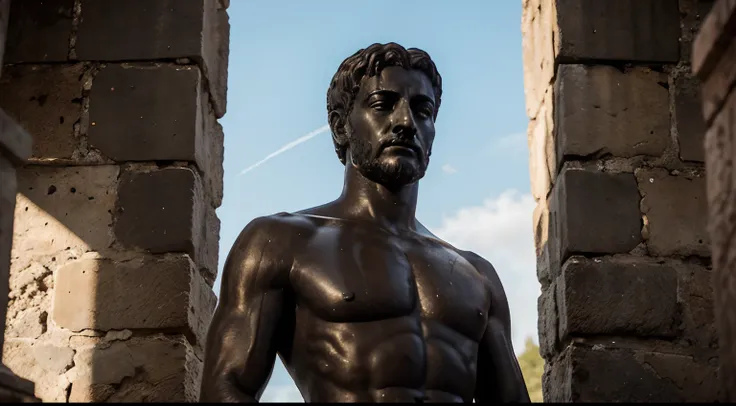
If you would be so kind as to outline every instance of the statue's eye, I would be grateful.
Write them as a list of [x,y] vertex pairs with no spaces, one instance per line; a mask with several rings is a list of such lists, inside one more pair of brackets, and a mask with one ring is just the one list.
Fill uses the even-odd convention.
[[418,110],[418,113],[421,117],[426,118],[431,117],[433,112],[431,108],[425,107],[423,107]]
[[369,106],[375,110],[382,111],[390,110],[391,106],[388,102],[381,100],[382,101],[377,101],[373,103]]

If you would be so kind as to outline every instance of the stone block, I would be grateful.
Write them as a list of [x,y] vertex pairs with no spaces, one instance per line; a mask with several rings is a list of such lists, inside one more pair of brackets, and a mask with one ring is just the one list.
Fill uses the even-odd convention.
[[124,261],[116,261],[108,259],[81,259],[61,267],[56,274],[55,293],[52,317],[57,326],[74,331],[89,329],[102,330],[184,328],[190,330],[199,342],[203,342],[216,302],[216,298],[187,255],[171,255],[163,258],[140,257]]
[[635,351],[608,348],[596,346],[592,348],[574,344],[569,346],[551,368],[550,376],[556,379],[548,379],[545,388],[545,402],[714,402],[719,400],[720,390],[717,374],[717,368],[688,356],[655,352]]
[[543,288],[547,287],[556,276],[560,274],[559,253],[559,243],[557,231],[557,213],[550,211],[547,201],[542,200],[538,203],[533,212],[534,232],[536,257],[537,277]]
[[680,271],[680,278],[678,290],[679,301],[681,302],[683,318],[681,327],[684,332],[685,339],[692,345],[701,348],[709,348],[714,349],[718,347],[717,334],[714,315],[714,298],[711,280],[712,272],[707,268],[695,265],[686,265]]
[[679,59],[680,17],[678,0],[650,0],[643,2],[639,0],[596,1],[582,0],[555,0],[557,29],[556,50],[558,61],[565,63],[580,61],[610,61],[676,63]]
[[0,107],[21,125],[33,138],[32,157],[37,158],[71,158],[78,145],[78,141],[74,133],[74,124],[80,120],[82,113],[82,95],[83,87],[82,78],[86,68],[81,64],[74,65],[19,65],[6,67],[3,76],[0,80]]
[[684,256],[696,255],[704,257],[710,257],[709,239],[706,228],[707,216],[707,204],[704,177],[700,176],[671,175],[667,170],[658,168],[636,170],[636,176],[642,196],[641,207],[642,213],[647,217],[647,245],[650,254],[654,256],[669,256],[673,255]]
[[660,156],[670,142],[669,92],[663,85],[667,85],[667,77],[663,74],[644,68],[629,68],[625,72],[610,66],[560,65],[555,87],[555,113],[557,128],[557,156],[559,162],[567,156],[597,156],[609,154],[620,157],[630,157],[638,155]]
[[88,132],[90,145],[99,149],[102,153],[116,161],[194,161],[196,148],[203,129],[200,101],[200,75],[197,67],[176,65],[140,66],[109,65],[99,72],[94,80],[90,96],[90,126]]
[[[733,198],[736,187],[733,182],[735,165],[733,152],[736,147],[736,136],[733,129],[736,122],[736,92],[732,92],[722,111],[716,117],[707,132],[705,137],[708,211],[709,234],[712,242],[713,266],[716,271],[717,279],[716,286],[729,286],[729,281],[734,273],[730,271],[736,266],[736,241],[732,236],[736,234],[736,202]],[[733,380],[736,384],[736,370]],[[736,317],[733,325],[736,330]],[[736,357],[736,346],[734,346],[734,354]],[[734,299],[736,302],[736,291]]]
[[[0,40],[0,61],[2,61],[5,53],[5,48],[7,33],[7,28],[9,23],[9,19],[11,0],[0,0],[0,32],[4,34],[2,34],[2,40]],[[2,63],[0,63],[0,77],[2,73]]]
[[223,166],[224,154],[224,134],[222,126],[216,119],[210,103],[207,99],[205,94],[202,94],[201,102],[203,107],[202,114],[203,136],[198,138],[198,142],[195,151],[195,159],[203,179],[205,191],[209,198],[210,202],[215,208],[220,206],[222,202],[224,185],[224,170]]
[[34,261],[28,267],[20,269],[16,265],[11,269],[9,280],[9,303],[7,309],[7,325],[5,331],[5,338],[36,339],[48,331],[48,312],[52,304],[51,297],[53,293],[54,281],[52,270]]
[[69,397],[70,402],[194,402],[198,400],[199,384],[201,380],[201,362],[197,359],[193,348],[182,335],[157,335],[151,336],[134,337],[126,341],[118,341],[109,345],[91,346],[78,349],[74,358],[75,367],[69,374],[72,385]]
[[730,46],[733,42],[732,38],[736,31],[736,2],[732,0],[725,0],[714,3],[711,10],[703,21],[693,45],[692,60],[692,70],[702,79],[709,76],[723,55],[724,50]]
[[551,94],[550,86],[553,80],[555,72],[555,48],[554,43],[556,31],[555,20],[555,5],[553,0],[530,0],[522,7],[522,48],[524,75],[524,89],[527,115],[531,118],[536,118],[540,107],[545,97]]
[[70,39],[72,32],[72,23],[74,0],[50,0],[38,1],[15,0],[11,1],[10,20],[8,28],[6,50],[4,63],[36,62],[41,63],[66,61],[68,56]]
[[563,267],[558,299],[560,337],[565,338],[570,335],[625,335],[671,337],[676,335],[679,320],[678,307],[678,280],[676,271],[672,268],[654,263],[647,263],[636,257],[624,259],[588,259],[576,256],[569,259]]
[[125,246],[148,250],[152,253],[185,252],[191,254],[198,266],[210,270],[217,270],[217,236],[220,227],[213,209],[203,198],[202,182],[196,172],[188,168],[178,167],[171,167],[165,169],[146,172],[126,171],[121,177],[118,195],[118,215],[115,224],[115,233],[117,240]]
[[20,339],[9,339],[5,344],[5,350],[3,356],[3,363],[19,376],[35,383],[35,395],[45,402],[66,402],[69,382],[65,373],[74,366],[73,358],[74,352],[70,347],[58,345],[41,343],[34,343],[28,340]]
[[685,161],[704,162],[704,136],[706,129],[701,107],[702,103],[700,93],[700,83],[694,78],[690,76],[683,76],[677,78],[674,82],[674,121],[678,137],[680,154],[680,158]]
[[555,140],[553,114],[552,95],[550,91],[541,107],[536,118],[530,121],[528,129],[529,161],[529,169],[530,173],[532,194],[536,200],[546,199],[552,187],[552,185],[557,174],[557,161],[555,147]]
[[642,224],[639,209],[639,194],[633,174],[623,173],[607,173],[595,172],[578,169],[565,169],[559,177],[553,191],[551,202],[551,212],[555,213],[556,230],[560,246],[560,264],[570,255],[577,253],[601,254],[626,253],[635,248],[642,240],[641,231]]
[[[226,108],[227,71],[229,47],[229,25],[227,13],[216,1],[204,0],[128,0],[121,2],[117,0],[81,0],[82,15],[77,32],[76,53],[79,59],[92,61],[169,60],[181,58],[189,58],[199,62],[204,71],[218,116],[224,115]],[[173,96],[168,100],[178,100]]]
[[198,206],[199,209],[195,215],[196,220],[194,224],[199,224],[199,231],[194,234],[197,236],[195,247],[195,253],[201,274],[208,285],[212,287],[217,276],[219,253],[219,239],[221,223],[216,213],[215,208],[208,204]]
[[719,112],[724,103],[732,92],[734,85],[736,85],[736,41],[731,41],[729,45],[723,50],[718,61],[708,76],[703,79],[703,90],[702,88],[703,100],[702,111],[706,121],[711,122],[716,114]]
[[113,217],[112,212],[115,207],[119,168],[116,166],[64,167],[28,166],[18,170],[18,193],[16,203],[13,248],[13,268],[24,269],[30,262],[46,257],[61,261],[62,257],[61,253],[72,251],[77,255],[87,251],[106,251],[113,243],[111,228]]
[[0,148],[4,156],[15,164],[20,165],[25,164],[27,159],[32,155],[32,140],[30,135],[13,119],[0,107]]
[[[15,199],[17,185],[15,168],[8,159],[6,159],[0,149],[0,275],[3,275],[0,279],[0,331],[4,332],[6,323],[5,319],[8,302],[9,283],[7,277],[10,264],[10,257],[12,242],[14,217]],[[2,347],[3,338],[0,336],[0,348]],[[3,351],[0,349],[0,357]]]
[[680,54],[680,61],[689,63],[692,57],[692,47],[694,38],[699,29],[702,22],[712,6],[714,0],[678,0],[681,19]]
[[556,352],[558,343],[558,331],[557,296],[556,292],[557,288],[555,281],[549,286],[542,289],[542,292],[538,299],[538,323],[539,345],[540,355],[546,359],[551,359]]

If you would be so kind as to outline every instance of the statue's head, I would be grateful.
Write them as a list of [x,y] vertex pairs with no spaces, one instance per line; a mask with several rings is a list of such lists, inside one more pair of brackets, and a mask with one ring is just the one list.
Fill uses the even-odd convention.
[[370,180],[389,187],[398,187],[415,182],[423,177],[428,165],[435,133],[434,123],[440,106],[442,87],[442,79],[428,53],[415,48],[406,49],[394,43],[372,45],[359,51],[342,62],[331,82],[327,95],[328,118],[337,155],[343,164],[353,165],[361,174]]

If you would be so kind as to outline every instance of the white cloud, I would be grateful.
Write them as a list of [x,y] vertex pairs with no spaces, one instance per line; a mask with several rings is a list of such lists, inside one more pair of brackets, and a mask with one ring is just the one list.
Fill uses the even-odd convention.
[[487,199],[482,205],[463,208],[451,215],[444,218],[440,227],[431,231],[438,236],[460,249],[473,251],[493,264],[498,273],[508,297],[512,321],[512,336],[514,348],[517,352],[523,351],[525,338],[531,335],[537,342],[537,299],[540,293],[540,286],[536,277],[536,262],[533,241],[533,221],[532,216],[535,203],[531,195],[522,195],[514,190],[507,190],[497,197]]
[[495,156],[503,156],[508,157],[509,155],[528,154],[528,146],[527,135],[523,131],[518,133],[513,133],[501,136],[495,137],[491,140],[489,148],[491,154]]
[[268,385],[263,394],[260,401],[262,403],[305,403],[297,387],[293,384],[273,385]]
[[457,171],[455,168],[448,164],[444,164],[441,169],[442,169],[442,171],[448,174],[453,174],[457,172]]

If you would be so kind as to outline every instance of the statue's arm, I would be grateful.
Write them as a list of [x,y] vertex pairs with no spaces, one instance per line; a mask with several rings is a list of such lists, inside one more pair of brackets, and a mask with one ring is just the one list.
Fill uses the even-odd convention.
[[491,304],[488,314],[488,320],[486,329],[480,343],[478,353],[475,397],[476,403],[530,403],[530,399],[513,347],[511,339],[511,330],[510,311],[506,295],[500,280],[492,265],[477,255],[471,253],[471,263],[490,281]]
[[280,255],[272,250],[278,249],[279,244],[271,244],[275,221],[268,218],[259,218],[251,222],[240,234],[227,258],[224,268],[219,302],[208,331],[200,401],[207,402],[257,402],[270,377],[277,352],[275,335],[284,306],[284,288],[288,281],[288,269]]

